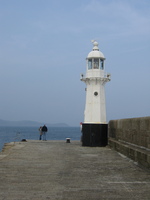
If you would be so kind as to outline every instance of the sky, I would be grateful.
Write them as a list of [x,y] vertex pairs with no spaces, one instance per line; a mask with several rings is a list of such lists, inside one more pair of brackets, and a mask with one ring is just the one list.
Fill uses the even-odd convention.
[[79,126],[79,123],[84,121],[85,95],[85,84],[80,81],[80,74],[86,72],[86,57],[93,47],[91,40],[97,40],[100,48],[106,58],[105,65],[105,71],[111,74],[111,81],[105,84],[107,120],[138,117],[150,116],[150,49],[150,0],[144,0],[62,0],[0,0],[0,119],[13,121],[24,120],[29,120],[47,123],[65,123],[71,126]]

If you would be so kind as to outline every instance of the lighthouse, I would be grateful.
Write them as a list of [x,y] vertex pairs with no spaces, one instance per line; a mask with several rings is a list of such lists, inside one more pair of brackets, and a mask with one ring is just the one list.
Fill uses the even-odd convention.
[[93,45],[93,49],[88,55],[86,59],[86,74],[81,74],[81,76],[80,80],[84,82],[86,85],[85,92],[86,90],[86,99],[84,115],[84,121],[82,124],[82,145],[85,146],[106,146],[107,144],[108,139],[107,134],[108,125],[106,119],[106,112],[105,91],[105,84],[111,79],[110,74],[105,73],[105,58],[103,54],[99,49],[97,41],[92,41]]

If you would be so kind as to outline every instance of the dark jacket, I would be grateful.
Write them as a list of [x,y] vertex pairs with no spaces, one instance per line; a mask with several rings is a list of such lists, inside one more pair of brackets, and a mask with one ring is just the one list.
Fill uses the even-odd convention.
[[47,132],[48,130],[46,126],[44,125],[42,128],[42,132]]

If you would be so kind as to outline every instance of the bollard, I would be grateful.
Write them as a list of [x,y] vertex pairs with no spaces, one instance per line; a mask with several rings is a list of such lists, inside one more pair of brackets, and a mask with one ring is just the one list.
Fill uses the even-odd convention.
[[70,143],[70,138],[66,138],[66,143]]

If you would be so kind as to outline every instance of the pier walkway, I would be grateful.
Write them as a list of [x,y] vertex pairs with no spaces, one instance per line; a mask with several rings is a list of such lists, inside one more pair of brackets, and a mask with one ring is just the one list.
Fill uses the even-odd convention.
[[144,170],[139,167],[132,161],[125,157],[124,157],[108,147],[82,147],[79,141],[71,141],[71,143],[67,143],[64,141],[31,141],[21,142],[7,144],[3,152],[0,153],[0,200],[128,200],[126,199],[135,200],[150,200],[150,172]]

